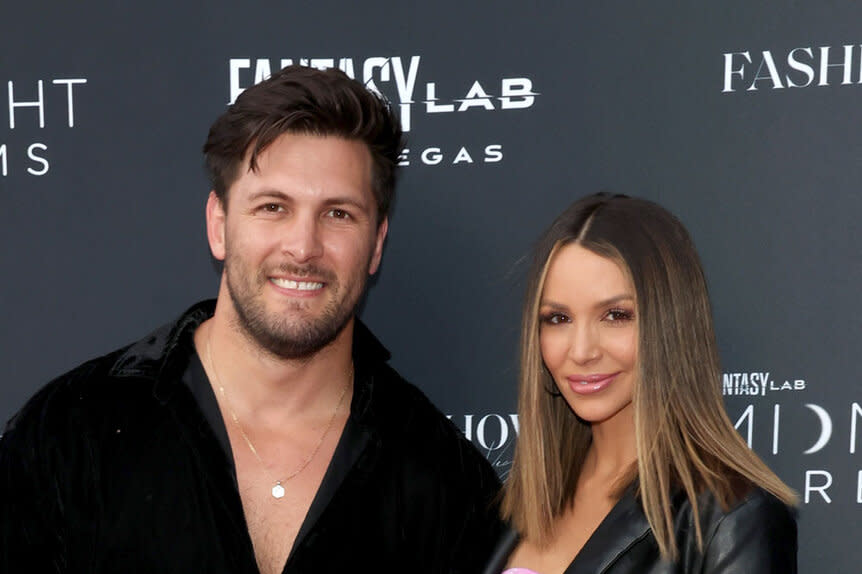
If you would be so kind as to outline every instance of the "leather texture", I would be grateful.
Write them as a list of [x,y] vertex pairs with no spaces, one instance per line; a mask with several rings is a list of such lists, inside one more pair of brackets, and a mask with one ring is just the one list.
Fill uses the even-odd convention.
[[[771,495],[759,489],[752,489],[748,495],[725,512],[708,492],[699,498],[701,522],[704,539],[703,551],[698,549],[694,526],[694,516],[690,502],[679,493],[675,498],[675,531],[680,559],[672,563],[661,559],[658,547],[634,490],[630,488],[608,514],[566,570],[564,574],[795,574],[797,570],[797,528],[793,511]],[[496,574],[500,572],[517,544],[517,534],[510,530],[499,539],[491,562],[486,563],[485,574]]]
[[[252,573],[258,570],[231,464],[188,388],[178,379],[193,353],[192,332],[212,313],[213,301],[192,307],[178,320],[130,346],[87,363],[49,383],[10,422],[0,442],[0,572],[69,572]],[[500,482],[490,465],[457,428],[387,364],[388,353],[358,320],[354,332],[355,385],[350,417],[359,430],[353,464],[323,510],[290,554],[283,572],[386,572],[470,573],[479,571],[502,529],[493,502]]]

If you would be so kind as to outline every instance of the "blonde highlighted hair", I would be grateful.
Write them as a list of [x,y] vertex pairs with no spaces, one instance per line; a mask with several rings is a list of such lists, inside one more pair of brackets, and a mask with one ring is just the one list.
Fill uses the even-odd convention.
[[[618,495],[637,478],[638,496],[663,557],[674,561],[678,554],[674,537],[671,499],[674,491],[681,488],[698,516],[698,494],[708,490],[725,509],[756,485],[790,505],[796,502],[795,494],[770,470],[739,436],[726,414],[720,391],[720,371],[707,286],[699,259],[687,231],[675,217],[657,204],[641,199],[601,193],[578,200],[557,218],[537,244],[527,287],[522,320],[519,395],[520,432],[512,469],[503,494],[502,513],[525,538],[542,547],[553,539],[555,522],[572,502],[583,462],[591,442],[590,425],[578,419],[557,392],[555,384],[543,363],[539,342],[539,309],[547,271],[558,248],[574,243],[617,262],[633,281],[637,300],[639,377],[633,396],[637,457],[637,466],[616,490]],[[694,523],[699,546],[703,539],[699,522]]]

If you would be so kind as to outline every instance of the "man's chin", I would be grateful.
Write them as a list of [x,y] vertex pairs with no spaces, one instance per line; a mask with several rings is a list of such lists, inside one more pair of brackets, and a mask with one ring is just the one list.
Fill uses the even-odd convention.
[[288,336],[282,332],[277,336],[271,336],[262,341],[259,338],[258,342],[262,344],[272,353],[284,359],[302,359],[309,358],[320,351],[336,339],[340,331],[305,333],[292,333]]
[[259,345],[275,355],[285,359],[300,359],[310,357],[334,341],[351,322],[352,314],[339,321],[329,320],[316,323],[312,321],[298,321],[289,323],[283,322],[277,324],[261,325],[245,325],[246,330]]
[[333,301],[328,298],[300,298],[277,296],[265,290],[256,297],[236,297],[233,291],[229,289],[236,319],[236,325],[252,343],[275,356],[287,359],[298,359],[310,357],[334,341],[352,321],[355,306],[345,306],[345,301]]

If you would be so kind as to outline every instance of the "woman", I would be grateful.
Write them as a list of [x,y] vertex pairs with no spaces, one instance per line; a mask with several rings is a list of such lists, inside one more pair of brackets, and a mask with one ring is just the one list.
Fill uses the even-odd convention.
[[526,298],[522,327],[519,404],[520,432],[512,470],[504,492],[501,511],[516,532],[503,541],[487,572],[585,573],[796,573],[796,524],[789,506],[795,505],[795,495],[744,443],[725,414],[720,389],[720,372],[705,278],[693,244],[679,220],[651,201],[598,193],[574,203],[552,224],[538,244]]

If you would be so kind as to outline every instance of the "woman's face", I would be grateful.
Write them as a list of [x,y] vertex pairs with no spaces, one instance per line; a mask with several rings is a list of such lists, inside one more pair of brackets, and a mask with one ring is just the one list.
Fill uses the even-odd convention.
[[555,255],[548,270],[540,303],[540,342],[542,357],[559,390],[572,409],[581,419],[594,424],[610,420],[622,412],[630,411],[633,391],[637,375],[638,333],[637,308],[634,287],[617,263],[575,244],[570,244],[560,249]]

